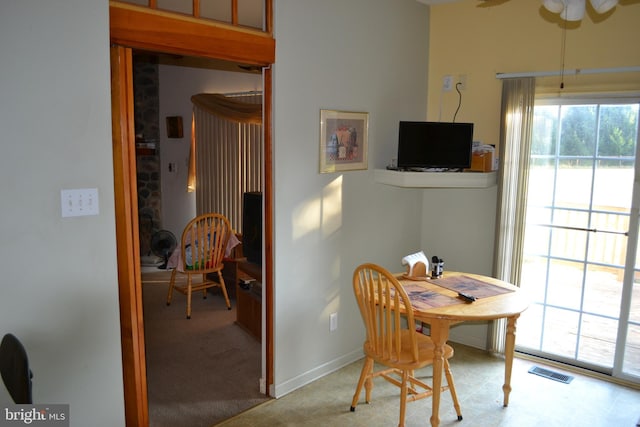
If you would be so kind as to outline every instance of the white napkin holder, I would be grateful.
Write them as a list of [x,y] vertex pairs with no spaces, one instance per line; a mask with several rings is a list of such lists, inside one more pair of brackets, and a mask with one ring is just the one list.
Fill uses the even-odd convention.
[[422,250],[413,254],[408,255],[402,258],[402,265],[408,265],[408,270],[406,275],[410,277],[426,277],[429,270],[429,262],[426,256]]

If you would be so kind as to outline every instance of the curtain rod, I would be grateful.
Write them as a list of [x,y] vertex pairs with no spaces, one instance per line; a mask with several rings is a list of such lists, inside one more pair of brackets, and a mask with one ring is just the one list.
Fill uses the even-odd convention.
[[604,68],[588,69],[573,69],[561,71],[549,71],[531,72],[509,73],[496,73],[496,79],[529,77],[542,77],[566,75],[593,74],[615,73],[636,72],[640,72],[640,66],[632,66],[630,67]]

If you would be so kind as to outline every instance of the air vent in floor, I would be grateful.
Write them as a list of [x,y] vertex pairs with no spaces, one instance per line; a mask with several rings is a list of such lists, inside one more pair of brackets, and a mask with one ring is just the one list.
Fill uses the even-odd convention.
[[573,377],[568,375],[563,374],[546,369],[539,367],[535,366],[530,368],[528,372],[540,376],[567,384],[573,380]]

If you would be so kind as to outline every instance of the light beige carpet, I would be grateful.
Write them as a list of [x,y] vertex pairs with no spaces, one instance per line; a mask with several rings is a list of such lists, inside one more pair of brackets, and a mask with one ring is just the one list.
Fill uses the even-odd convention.
[[[170,271],[143,272],[143,298],[150,427],[208,427],[267,400],[266,396],[259,392],[259,380],[261,373],[261,344],[235,324],[235,300],[232,300],[232,310],[228,310],[218,290],[203,299],[201,292],[192,295],[192,319],[186,319],[186,296],[175,292],[171,306],[165,305]],[[179,274],[179,280],[184,280],[184,276]]]

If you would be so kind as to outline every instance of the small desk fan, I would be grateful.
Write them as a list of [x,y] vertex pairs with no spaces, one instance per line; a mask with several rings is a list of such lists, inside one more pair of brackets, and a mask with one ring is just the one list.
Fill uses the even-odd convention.
[[153,254],[163,259],[164,263],[157,268],[161,269],[166,269],[167,267],[168,260],[177,245],[177,240],[173,233],[167,230],[159,230],[152,235],[150,246]]

